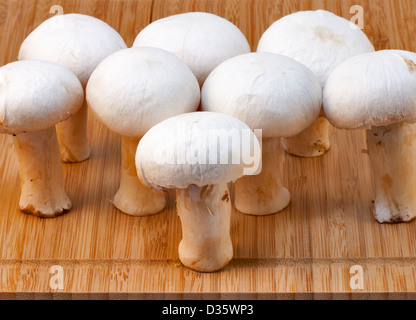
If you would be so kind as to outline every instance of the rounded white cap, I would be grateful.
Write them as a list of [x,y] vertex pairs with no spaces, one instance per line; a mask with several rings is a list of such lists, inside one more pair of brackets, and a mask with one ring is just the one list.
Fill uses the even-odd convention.
[[303,65],[288,57],[270,53],[250,53],[232,58],[224,62],[213,71],[207,79],[202,89],[201,98],[203,110],[224,113],[238,118],[244,122],[253,129],[263,129],[263,137],[289,137],[297,134],[310,126],[320,113],[322,102],[322,89],[315,75]]
[[101,121],[112,130],[123,136],[140,138],[153,126],[165,119],[184,113],[194,111],[198,108],[200,101],[200,91],[197,80],[189,68],[178,58],[167,51],[155,48],[142,48],[125,49],[107,57],[96,69],[91,76],[86,89],[86,97],[88,105]]
[[57,15],[45,21],[34,30],[24,41],[21,46],[19,54],[19,60],[44,60],[60,64],[66,67],[76,74],[83,86],[85,86],[91,74],[97,65],[107,56],[119,50],[126,48],[126,44],[120,35],[106,23],[96,18],[90,16],[79,14],[66,14],[64,15]]
[[347,59],[356,55],[374,51],[374,47],[366,36],[356,25],[349,21],[330,12],[323,10],[316,11],[302,11],[291,14],[284,17],[272,24],[264,33],[259,41],[257,51],[262,52],[269,52],[276,53],[288,56],[305,65],[315,73],[319,80],[323,89],[329,75],[334,68]]
[[53,126],[58,123],[67,119],[73,114],[77,112],[82,105],[84,97],[83,89],[77,77],[69,70],[59,65],[47,62],[39,61],[21,61],[8,64],[0,68],[0,133],[15,134],[46,129]]
[[396,50],[386,50],[365,54],[349,59],[335,69],[329,78],[324,93],[324,110],[328,119],[334,126],[342,129],[371,128],[371,126],[384,126],[403,121],[410,122],[416,122],[416,53]]
[[197,78],[200,85],[202,85],[206,78],[212,70],[222,62],[227,59],[237,55],[250,52],[250,47],[243,33],[233,24],[229,21],[223,18],[213,14],[201,12],[191,12],[170,16],[153,22],[141,31],[136,38],[133,47],[141,46],[161,48],[173,53],[184,61],[193,72]]
[[[202,186],[226,183],[234,181],[244,175],[244,169],[253,164],[245,164],[243,157],[237,158],[237,154],[241,156],[243,148],[247,148],[246,152],[253,154],[253,150],[260,150],[258,141],[251,129],[238,119],[223,114],[208,112],[192,112],[168,119],[151,128],[141,140],[136,153],[136,166],[140,180],[145,184],[157,190],[161,190],[173,188],[186,188],[190,185]],[[239,139],[232,139],[232,137],[239,137]]]

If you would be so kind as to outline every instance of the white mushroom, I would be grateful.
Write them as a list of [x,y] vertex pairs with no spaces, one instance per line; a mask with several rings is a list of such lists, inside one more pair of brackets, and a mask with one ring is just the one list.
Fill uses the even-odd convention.
[[120,187],[114,199],[114,205],[120,210],[130,215],[141,216],[157,213],[165,207],[166,201],[164,194],[155,192],[143,186],[138,179],[134,162],[137,146],[142,136],[153,126],[161,121],[173,116],[197,110],[200,100],[200,91],[196,78],[186,65],[178,58],[166,51],[155,48],[130,48],[118,52],[106,58],[96,69],[91,76],[87,86],[86,94],[88,105],[100,120],[113,131],[123,136],[122,145],[122,167]]
[[148,131],[140,142],[136,156],[136,166],[140,180],[145,184],[157,190],[172,188],[176,189],[178,213],[182,224],[182,239],[179,246],[179,258],[185,266],[197,271],[208,272],[219,270],[229,263],[233,256],[233,248],[230,236],[231,203],[228,187],[228,183],[237,179],[244,175],[247,168],[255,165],[255,161],[237,161],[236,155],[242,160],[243,147],[249,152],[260,151],[259,143],[250,128],[238,119],[222,114],[207,112],[194,112],[171,118],[160,123]]
[[55,124],[65,120],[78,111],[82,104],[84,93],[80,82],[72,72],[62,66],[47,62],[35,61],[22,61],[9,64],[0,68],[0,133],[13,134],[13,142],[19,160],[21,183],[22,188],[19,206],[23,212],[43,217],[54,217],[64,213],[72,208],[72,204],[65,192],[63,184],[62,171],[58,141],[56,135]]
[[367,140],[376,189],[376,197],[374,205],[374,215],[376,220],[381,223],[392,223],[413,220],[416,216],[416,140],[416,78],[416,54],[405,51],[386,50],[362,55],[350,59],[335,69],[328,79],[324,94],[324,110],[330,122],[336,127],[343,129],[367,129]]
[[229,21],[216,15],[203,12],[189,12],[170,16],[151,23],[139,33],[134,42],[133,47],[137,47],[141,46],[161,48],[171,52],[183,60],[194,73],[200,85],[201,86],[211,71],[223,61],[234,56],[250,52],[250,47],[243,33],[233,24]]
[[202,110],[224,113],[238,118],[247,124],[252,129],[262,129],[262,148],[263,152],[261,173],[256,176],[246,176],[235,182],[235,206],[240,212],[255,215],[265,215],[275,213],[284,209],[290,203],[290,192],[281,185],[277,165],[281,137],[290,137],[297,134],[312,124],[320,112],[322,101],[322,90],[317,79],[313,73],[303,65],[288,57],[269,53],[250,53],[232,58],[224,62],[213,71],[206,80],[201,93]]
[[[258,44],[257,52],[270,52],[288,56],[300,62],[313,71],[318,78],[323,89],[330,72],[341,63],[349,58],[363,53],[374,52],[374,47],[363,32],[353,23],[328,11],[320,10],[316,11],[301,11],[284,17],[272,24],[263,34]],[[322,111],[321,114],[311,126],[294,137],[282,139],[282,146],[290,154],[303,157],[313,157],[322,155],[330,148],[329,131],[330,126]]]
[[[91,74],[97,65],[107,56],[119,50],[126,48],[126,44],[119,34],[105,22],[90,16],[79,14],[56,15],[45,21],[32,32],[22,43],[19,54],[19,60],[43,60],[57,63],[66,67],[76,74],[83,85],[84,89]],[[88,110],[85,102],[83,107],[69,119],[57,126],[58,138],[61,150],[61,157],[64,162],[80,162],[89,158],[90,154],[87,133],[87,124]]]

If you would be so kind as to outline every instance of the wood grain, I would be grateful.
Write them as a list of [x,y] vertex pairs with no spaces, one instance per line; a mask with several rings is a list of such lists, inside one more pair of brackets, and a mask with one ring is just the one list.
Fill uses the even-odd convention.
[[[64,165],[65,187],[75,206],[69,214],[52,220],[45,220],[19,213],[18,206],[20,188],[16,159],[10,137],[0,135],[0,266],[0,299],[49,298],[201,298],[299,299],[356,298],[416,298],[416,222],[397,225],[380,225],[372,217],[370,204],[375,194],[363,131],[332,131],[332,148],[328,154],[318,159],[300,159],[281,153],[283,182],[292,193],[292,204],[280,214],[264,217],[250,217],[233,211],[231,228],[235,257],[231,264],[218,273],[208,274],[197,273],[183,267],[178,260],[177,248],[181,237],[180,223],[176,214],[174,194],[169,194],[169,206],[160,214],[144,218],[134,218],[117,211],[110,202],[118,186],[120,159],[120,138],[92,118],[88,124],[93,157],[85,163]],[[254,51],[261,35],[270,24],[284,15],[300,10],[326,9],[349,19],[351,5],[361,4],[365,11],[365,32],[378,49],[394,48],[416,51],[416,0],[284,0],[280,1],[258,0],[119,0],[0,0],[0,65],[16,60],[20,43],[42,21],[51,16],[48,9],[53,5],[61,5],[66,13],[74,12],[88,14],[104,20],[117,30],[130,46],[139,31],[151,21],[173,14],[190,11],[212,12],[230,20],[245,33]],[[64,290],[51,290],[49,269],[55,264],[64,268]],[[364,290],[350,289],[350,268],[358,264],[364,269]]]

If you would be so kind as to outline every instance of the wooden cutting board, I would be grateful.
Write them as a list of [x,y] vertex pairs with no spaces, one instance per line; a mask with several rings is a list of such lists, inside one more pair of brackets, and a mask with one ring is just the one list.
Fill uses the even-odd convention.
[[[168,207],[160,214],[143,218],[130,217],[116,210],[110,202],[118,186],[120,162],[120,138],[91,118],[89,132],[92,149],[92,158],[82,164],[64,164],[65,188],[75,204],[72,212],[51,221],[23,214],[17,210],[20,190],[16,159],[10,137],[0,136],[0,298],[223,298],[416,298],[416,222],[396,225],[380,225],[372,217],[371,202],[374,197],[371,168],[367,154],[365,136],[362,131],[346,131],[332,130],[332,148],[323,158],[303,159],[281,154],[282,180],[292,194],[292,204],[280,214],[263,217],[251,217],[233,211],[231,231],[235,254],[234,260],[222,271],[209,274],[197,273],[183,267],[178,259],[177,247],[181,237],[180,223],[176,213],[174,195],[170,194]],[[350,0],[343,1],[307,0],[263,1],[247,0],[185,0],[99,0],[93,1],[71,0],[0,0],[0,61],[1,65],[16,60],[19,46],[25,37],[44,20],[53,15],[49,13],[51,5],[61,5],[65,13],[84,13],[102,19],[118,30],[130,46],[138,32],[152,21],[173,14],[190,11],[205,11],[215,13],[232,21],[244,32],[254,51],[261,35],[271,23],[283,16],[299,10],[326,9],[349,19],[351,5],[362,5],[365,16],[365,32],[377,49],[402,49],[416,51],[416,0]],[[63,289],[50,287],[51,278],[62,273]],[[363,289],[350,286],[361,273],[355,270],[362,270]],[[53,273],[56,264],[62,272]]]

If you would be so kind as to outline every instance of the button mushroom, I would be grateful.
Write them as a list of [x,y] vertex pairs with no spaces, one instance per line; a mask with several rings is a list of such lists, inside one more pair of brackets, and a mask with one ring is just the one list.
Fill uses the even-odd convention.
[[280,55],[268,53],[250,53],[232,58],[219,65],[207,78],[201,92],[201,104],[203,110],[224,113],[238,118],[247,124],[251,129],[262,129],[262,149],[263,153],[262,162],[262,169],[260,175],[246,176],[236,181],[235,186],[235,206],[240,212],[255,215],[265,215],[275,213],[284,209],[290,202],[291,197],[289,191],[281,185],[277,165],[281,137],[290,137],[299,133],[313,123],[320,113],[322,101],[322,91],[319,82],[313,73],[303,65],[290,58]]
[[[121,49],[127,48],[125,42],[116,31],[103,21],[90,16],[79,14],[56,15],[45,21],[39,26],[25,39],[20,48],[19,60],[44,60],[60,64],[66,67],[76,74],[83,85],[84,89],[91,74],[97,65],[107,56]],[[88,110],[85,102],[83,107],[69,119],[56,127],[61,151],[61,157],[64,162],[80,162],[89,158],[90,154],[87,133],[87,124]]]
[[336,127],[343,129],[367,129],[367,140],[376,189],[376,197],[374,205],[374,215],[376,220],[381,223],[391,223],[413,220],[416,216],[416,167],[415,163],[416,149],[415,140],[416,132],[416,98],[416,54],[405,51],[386,50],[374,53],[364,54],[350,59],[335,69],[328,79],[324,94],[324,110],[330,122]]
[[171,52],[183,60],[194,73],[200,85],[201,86],[211,71],[218,65],[225,60],[234,56],[250,52],[250,47],[243,33],[233,24],[225,19],[213,14],[202,12],[189,12],[170,16],[151,23],[139,33],[134,42],[133,47],[143,46],[160,48]]
[[147,185],[157,190],[172,188],[176,189],[178,213],[182,224],[182,239],[179,246],[179,258],[186,267],[202,272],[212,272],[220,269],[229,263],[233,255],[233,248],[230,236],[230,226],[231,206],[228,183],[239,178],[258,162],[243,158],[244,150],[260,159],[261,155],[259,143],[250,128],[238,119],[222,114],[207,112],[193,112],[168,119],[151,128],[140,141],[136,156],[136,165],[139,177],[143,184]]
[[[286,16],[272,24],[264,33],[259,41],[257,51],[275,53],[288,56],[300,62],[313,71],[318,78],[323,89],[329,75],[334,68],[347,59],[356,55],[369,52],[374,52],[374,47],[363,32],[351,22],[328,11],[319,10],[317,11],[302,11]],[[330,148],[329,131],[330,124],[322,111],[320,115],[310,127],[293,137],[282,139],[282,146],[290,154],[303,157],[314,157],[322,155]]]
[[115,196],[113,203],[120,210],[130,215],[139,216],[154,214],[160,211],[165,207],[166,201],[164,194],[155,192],[143,186],[138,179],[134,162],[136,150],[141,137],[153,126],[161,121],[173,116],[197,110],[200,100],[200,90],[196,79],[191,71],[181,60],[169,52],[155,48],[145,48],[141,47],[122,50],[106,58],[96,69],[91,76],[87,86],[86,93],[88,105],[100,120],[109,128],[122,136],[122,167],[120,187]]
[[63,186],[62,171],[59,148],[54,124],[65,120],[78,111],[82,104],[84,93],[80,82],[72,72],[61,66],[47,62],[35,61],[22,61],[8,64],[0,68],[0,133],[13,135],[13,142],[20,166],[21,185],[20,210],[27,213],[43,217],[55,217],[64,213],[72,208],[72,203],[66,194]]

